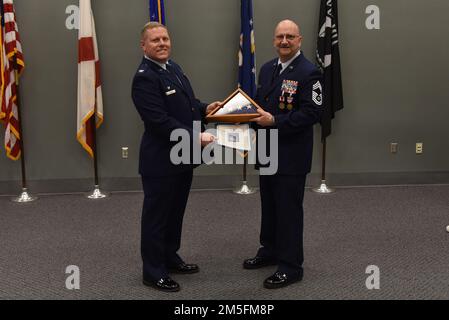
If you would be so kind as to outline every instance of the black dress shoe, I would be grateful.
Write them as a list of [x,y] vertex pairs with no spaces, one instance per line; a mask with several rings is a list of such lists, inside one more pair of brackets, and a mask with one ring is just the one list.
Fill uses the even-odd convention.
[[268,289],[275,289],[284,287],[296,282],[302,280],[302,275],[294,276],[288,276],[284,273],[282,273],[278,271],[264,281],[264,287]]
[[173,273],[182,274],[191,274],[199,272],[199,268],[198,265],[194,264],[190,264],[182,263],[175,266],[169,267],[169,272]]
[[176,292],[180,290],[180,287],[178,283],[173,280],[169,277],[165,277],[160,279],[156,281],[150,281],[143,279],[143,284],[147,286],[152,287],[161,291],[168,292]]
[[248,269],[256,269],[272,265],[276,265],[277,263],[274,259],[262,257],[260,256],[256,256],[256,257],[244,260],[243,264],[243,268]]

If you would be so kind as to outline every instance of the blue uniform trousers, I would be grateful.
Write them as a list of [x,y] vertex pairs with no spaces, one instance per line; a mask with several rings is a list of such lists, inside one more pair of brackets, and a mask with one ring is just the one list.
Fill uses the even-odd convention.
[[143,278],[149,280],[156,280],[168,276],[167,269],[171,266],[175,266],[183,262],[177,253],[180,247],[183,218],[191,186],[193,174],[193,169],[180,174],[162,177],[148,177],[142,176],[142,180],[144,192],[144,199],[141,228],[141,253],[143,261]]
[[303,203],[306,175],[284,175],[277,174],[273,175],[260,175],[260,191],[262,211],[260,242],[262,246],[259,250],[258,255],[264,257],[276,259],[278,262],[278,271],[285,273],[288,275],[295,276],[302,272],[302,265],[304,260],[303,247]]

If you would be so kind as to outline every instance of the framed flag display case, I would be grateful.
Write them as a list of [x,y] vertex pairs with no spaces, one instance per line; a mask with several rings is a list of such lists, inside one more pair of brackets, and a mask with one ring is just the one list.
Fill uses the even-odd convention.
[[222,105],[213,110],[210,114],[206,116],[206,121],[210,123],[212,122],[231,123],[241,123],[248,122],[252,119],[260,116],[257,110],[262,108],[255,102],[242,90],[239,88],[234,92],[224,101]]

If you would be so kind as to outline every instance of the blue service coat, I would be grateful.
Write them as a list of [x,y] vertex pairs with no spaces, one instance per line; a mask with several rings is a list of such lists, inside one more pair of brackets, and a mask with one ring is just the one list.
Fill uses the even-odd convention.
[[[279,138],[278,145],[278,174],[289,175],[308,174],[311,168],[313,145],[313,125],[319,122],[323,107],[322,84],[322,75],[318,68],[308,60],[301,53],[281,74],[273,79],[278,60],[277,58],[270,61],[263,65],[260,71],[257,93],[255,100],[264,110],[272,114],[275,119],[275,126],[264,128],[269,129],[274,128],[278,129]],[[256,164],[256,168],[261,166]],[[258,144],[262,142],[258,140]]]
[[[166,71],[160,66],[144,57],[134,77],[132,85],[132,98],[138,112],[144,123],[145,130],[141,142],[139,162],[139,173],[143,176],[168,176],[182,173],[194,168],[194,164],[173,164],[169,157],[172,147],[180,141],[170,141],[170,136],[173,130],[182,128],[189,132],[190,142],[190,156],[192,161],[193,143],[199,143],[199,132],[194,132],[193,121],[201,121],[205,116],[207,104],[201,103],[195,96],[189,81],[180,67],[174,61],[169,61],[170,69]],[[202,125],[200,131],[205,130]]]

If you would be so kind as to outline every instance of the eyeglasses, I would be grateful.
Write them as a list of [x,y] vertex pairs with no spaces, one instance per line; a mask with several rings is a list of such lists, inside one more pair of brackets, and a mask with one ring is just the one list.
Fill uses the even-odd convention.
[[279,41],[280,42],[284,40],[284,38],[289,41],[293,41],[296,37],[299,37],[299,35],[285,34],[281,35],[276,35],[275,37],[276,41]]

